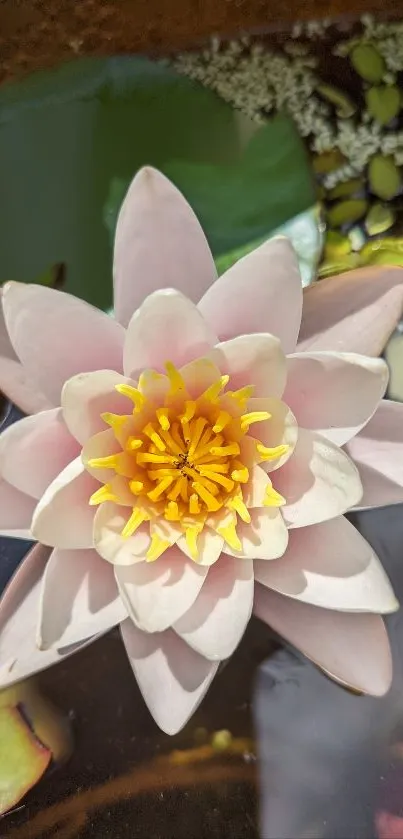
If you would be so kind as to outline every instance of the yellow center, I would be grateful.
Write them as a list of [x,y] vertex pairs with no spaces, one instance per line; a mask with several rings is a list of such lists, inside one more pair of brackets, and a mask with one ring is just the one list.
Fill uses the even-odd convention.
[[[121,536],[128,539],[145,521],[166,521],[185,535],[189,552],[194,560],[198,559],[198,538],[206,522],[214,527],[214,518],[221,513],[215,529],[235,551],[242,547],[236,530],[238,518],[248,524],[251,520],[242,492],[250,479],[250,471],[241,454],[242,443],[252,424],[271,420],[267,411],[243,412],[253,392],[252,386],[236,391],[225,391],[229,381],[229,376],[222,376],[196,399],[190,398],[181,375],[171,362],[166,364],[170,388],[157,408],[156,400],[143,396],[141,376],[138,388],[125,384],[116,386],[116,390],[130,399],[133,405],[133,413],[121,415],[106,413],[101,416],[112,429],[122,449],[118,453],[88,460],[86,465],[93,469],[110,469],[123,479],[123,483],[111,480],[93,494],[89,503],[95,505],[108,501],[133,506]],[[283,445],[269,449],[253,438],[257,462],[277,459],[287,452],[289,446]],[[148,561],[156,560],[173,541],[154,532],[147,556]],[[272,487],[268,478],[262,506],[281,506],[285,501]],[[152,370],[142,376],[157,381],[163,378]]]

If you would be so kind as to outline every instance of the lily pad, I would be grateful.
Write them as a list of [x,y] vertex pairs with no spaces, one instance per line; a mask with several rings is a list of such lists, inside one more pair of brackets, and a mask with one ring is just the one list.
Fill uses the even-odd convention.
[[386,157],[381,154],[376,154],[371,158],[368,169],[368,173],[370,188],[374,195],[384,200],[389,200],[396,196],[401,187],[401,174],[392,157]]
[[389,205],[378,202],[371,207],[365,219],[365,227],[369,236],[376,236],[385,232],[391,228],[395,222],[396,217],[394,211]]
[[325,99],[335,107],[337,115],[341,118],[349,118],[354,114],[357,108],[356,105],[349,96],[339,89],[329,84],[321,83],[316,88],[318,93]]
[[380,85],[371,87],[365,92],[366,103],[368,111],[373,118],[381,125],[386,125],[394,119],[400,111],[401,105],[401,95],[399,90],[396,86]]
[[369,43],[360,43],[351,50],[350,59],[353,66],[357,73],[366,81],[376,83],[381,81],[386,69],[385,63],[383,58],[373,44]]
[[331,200],[353,196],[362,191],[365,185],[363,178],[353,178],[338,184],[327,192],[327,198]]
[[328,210],[327,217],[329,225],[334,228],[338,228],[348,224],[352,224],[362,218],[366,213],[368,206],[368,202],[363,199],[348,199],[348,200],[337,202]]
[[40,743],[31,732],[17,708],[8,706],[0,707],[0,815],[6,812],[17,804],[21,799],[39,780],[46,770],[51,760],[51,752]]

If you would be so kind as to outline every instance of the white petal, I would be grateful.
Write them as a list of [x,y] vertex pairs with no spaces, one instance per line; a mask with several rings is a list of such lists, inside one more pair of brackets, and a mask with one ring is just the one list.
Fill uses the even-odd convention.
[[5,481],[0,479],[0,535],[24,539],[32,539],[31,527],[32,517],[35,509],[36,501],[18,490]]
[[179,367],[198,357],[205,355],[218,340],[194,304],[186,297],[173,289],[167,289],[154,292],[149,296],[131,318],[127,331],[124,352],[124,370],[126,374],[135,378],[145,369],[152,368],[158,371],[164,371],[166,362],[170,361]]
[[102,412],[109,412],[119,414],[131,413],[133,407],[127,398],[118,393],[114,387],[118,384],[134,384],[130,379],[110,370],[101,370],[94,372],[80,374],[69,379],[65,384],[62,391],[61,402],[65,422],[71,433],[82,445],[93,435],[104,430],[106,426],[101,417]]
[[37,545],[30,552],[10,582],[4,593],[0,602],[0,689],[5,688],[64,659],[84,646],[84,644],[75,644],[61,651],[56,650],[40,651],[36,645],[35,638],[40,605],[41,582],[50,550],[41,545]]
[[389,581],[376,555],[369,544],[343,516],[324,523],[291,531],[287,552],[284,557],[274,562],[254,561],[255,580],[289,597],[324,608],[348,611],[363,611],[383,614],[395,611],[398,605]]
[[282,557],[286,550],[288,542],[288,532],[280,509],[273,507],[250,509],[251,521],[249,525],[238,520],[237,533],[241,543],[241,550],[237,551],[231,548],[225,543],[223,549],[226,554],[240,559],[245,558],[271,560]]
[[402,467],[403,449],[403,404],[383,399],[374,416],[361,432],[349,442],[346,448],[347,452],[358,467],[363,486],[364,492],[359,504],[360,508],[376,507],[399,503],[403,502],[403,471]]
[[270,334],[264,333],[258,333],[247,335],[242,335],[217,345],[212,352],[210,357],[215,361],[222,373],[230,375],[229,386],[233,391],[251,384],[254,388],[254,396],[273,397],[281,397],[286,383],[286,361],[279,339]]
[[299,428],[297,445],[292,456],[284,466],[276,472],[275,487],[284,497],[287,502],[282,511],[288,527],[302,527],[331,519],[343,514],[358,503],[362,495],[362,487],[357,468],[344,452],[329,441],[314,432]]
[[272,590],[256,585],[254,613],[334,678],[360,691],[376,696],[383,696],[390,687],[392,676],[392,661],[387,633],[381,618],[377,615],[345,613],[320,608],[285,597]]
[[[210,528],[205,526],[198,537],[197,542],[198,553],[197,562],[199,566],[209,566],[214,564],[219,558],[222,552],[224,543],[223,537]],[[192,557],[187,544],[185,536],[181,536],[178,540],[177,545],[185,555],[191,559]]]
[[128,538],[122,538],[121,533],[131,514],[131,510],[127,507],[117,505],[111,502],[107,502],[100,505],[95,515],[93,532],[94,546],[101,557],[113,564],[120,565],[131,565],[137,562],[143,562],[151,543],[149,522],[140,526],[136,532]]
[[171,630],[161,633],[147,634],[135,627],[132,621],[128,620],[121,625],[122,636],[130,662],[143,697],[158,726],[167,734],[174,735],[183,728],[204,697],[217,671],[219,663],[209,661],[196,653]]
[[208,569],[198,565],[185,557],[176,546],[172,546],[156,561],[152,563],[143,562],[127,566],[115,565],[115,573],[117,584],[130,616],[140,628],[147,632],[159,632],[168,628],[192,606],[205,580]]
[[248,400],[247,412],[266,411],[271,415],[269,420],[252,424],[249,429],[247,436],[257,440],[270,448],[285,444],[289,447],[287,453],[276,459],[262,462],[261,466],[268,472],[274,471],[287,462],[291,456],[297,443],[298,428],[296,419],[286,403],[276,398],[252,398]]
[[174,626],[175,631],[197,652],[211,660],[222,660],[231,656],[241,640],[251,615],[253,603],[254,584],[253,563],[247,559],[241,560],[226,556],[222,556],[219,561],[209,570],[207,578],[196,601],[189,610]]
[[32,531],[34,538],[46,545],[67,549],[92,547],[93,541],[92,533],[95,508],[89,505],[89,498],[99,487],[97,481],[86,472],[80,458],[76,458],[60,474],[47,489],[36,507],[32,522]]
[[287,384],[284,399],[296,416],[299,425],[316,431],[338,445],[342,445],[355,436],[373,415],[386,389],[388,381],[388,368],[384,361],[350,353],[317,352],[298,354],[287,357]]
[[54,549],[43,574],[40,617],[37,639],[40,650],[55,647],[61,648],[104,632],[127,618],[127,612],[117,590],[112,567],[93,550],[62,550]]

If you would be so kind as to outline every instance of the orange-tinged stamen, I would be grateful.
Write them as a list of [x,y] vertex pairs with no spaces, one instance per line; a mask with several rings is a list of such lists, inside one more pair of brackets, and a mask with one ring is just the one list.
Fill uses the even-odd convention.
[[173,501],[176,501],[179,496],[181,492],[181,488],[183,479],[181,475],[177,480],[174,486],[170,491],[168,494],[167,498]]
[[247,483],[249,479],[249,471],[245,465],[239,461],[235,460],[232,465],[236,468],[231,472],[231,476],[234,481],[241,483]]
[[199,417],[195,420],[192,420],[190,426],[191,435],[190,439],[189,454],[190,459],[194,454],[198,444],[200,440],[205,427],[208,421],[203,417]]
[[121,533],[122,538],[126,539],[133,535],[135,531],[139,528],[142,523],[150,518],[146,512],[140,509],[133,509],[132,513]]
[[134,412],[139,413],[146,403],[146,399],[142,393],[136,388],[130,385],[124,383],[115,385],[115,390],[119,393],[129,398],[132,402],[134,406]]
[[126,449],[129,451],[135,451],[137,450],[143,446],[143,441],[139,438],[133,437],[135,436],[130,436],[127,440],[126,445]]
[[244,432],[248,431],[250,425],[256,423],[265,421],[271,418],[271,414],[266,411],[254,411],[249,413],[242,415],[240,419],[241,425],[241,431]]
[[[204,445],[203,442],[203,438],[201,438],[200,442],[193,456],[193,460],[196,462],[201,463],[206,459],[210,459],[212,452],[212,446],[220,446],[224,440],[224,437],[221,435],[215,435],[211,440],[211,433],[209,442]],[[209,431],[211,429],[206,429]]]
[[[185,453],[184,444],[180,445],[173,439],[173,434],[168,431],[161,431],[161,436],[164,442],[169,449],[173,452],[178,455]],[[173,426],[170,432],[174,432]]]
[[185,410],[184,414],[180,418],[182,425],[189,422],[194,417],[196,409],[196,402],[189,400],[185,402]]
[[170,429],[172,436],[182,453],[185,453],[186,450],[184,440],[180,433],[179,423],[174,423]]
[[210,451],[212,455],[220,457],[225,457],[229,455],[237,455],[241,452],[238,443],[232,443],[224,447],[218,446],[213,446]]
[[137,464],[153,463],[170,464],[175,463],[176,459],[175,457],[167,454],[162,455],[151,453],[142,453],[137,456]]
[[209,512],[214,512],[219,510],[222,506],[222,502],[216,499],[206,488],[201,482],[196,481],[191,485],[195,491],[199,496],[206,506]]
[[217,433],[221,432],[234,418],[225,410],[220,411],[218,416],[213,427],[213,432]]
[[206,467],[202,467],[204,468],[200,468],[200,475],[224,487],[227,492],[231,492],[234,487],[234,481],[221,474],[218,473],[211,470]]
[[129,486],[130,490],[133,494],[138,495],[143,491],[144,487],[144,483],[141,481],[135,479],[129,482]]
[[263,461],[271,461],[281,457],[285,455],[289,452],[290,446],[286,444],[283,444],[276,447],[265,447],[262,443],[258,442],[256,446],[257,451],[261,457]]
[[167,521],[180,521],[180,517],[181,518],[178,504],[174,501],[169,501],[166,508],[165,507],[164,516]]
[[151,544],[146,554],[146,561],[151,562],[157,560],[167,549],[171,544],[168,540],[162,539],[158,534],[154,533],[151,538]]
[[189,508],[190,514],[193,515],[198,515],[200,512],[200,506],[198,497],[196,493],[192,493],[190,497]]
[[165,476],[155,488],[147,493],[148,498],[153,501],[156,502],[166,490],[170,487],[174,480],[173,476]]
[[180,486],[180,491],[181,497],[185,504],[186,503],[187,503],[189,499],[189,495],[188,482],[186,478],[182,476]]
[[198,481],[210,491],[213,495],[217,495],[219,491],[215,484],[207,478],[201,476],[201,472],[191,468],[192,467],[185,467],[184,470],[187,476],[192,478]]
[[152,424],[148,423],[143,430],[143,432],[154,444],[159,451],[163,452],[166,450],[166,446],[164,442],[161,438]]
[[223,375],[214,383],[202,394],[200,398],[203,398],[213,403],[216,402],[221,392],[228,383],[229,379],[229,375]]

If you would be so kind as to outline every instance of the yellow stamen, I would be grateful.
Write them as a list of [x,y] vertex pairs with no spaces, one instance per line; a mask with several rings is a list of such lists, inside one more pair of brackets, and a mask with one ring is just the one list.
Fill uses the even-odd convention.
[[212,455],[220,457],[231,455],[237,455],[241,452],[238,443],[232,443],[223,447],[217,446],[213,446],[210,451]]
[[197,494],[193,493],[190,497],[189,508],[190,514],[193,515],[198,515],[200,512],[200,506]]
[[166,450],[166,446],[164,442],[161,438],[152,424],[148,423],[143,430],[143,432],[154,444],[159,451],[163,452]]
[[230,523],[224,526],[217,528],[217,532],[221,535],[230,547],[234,550],[241,550],[242,546],[239,538],[236,531],[236,521],[232,520]]
[[231,509],[235,510],[243,521],[249,524],[251,521],[251,517],[249,512],[245,504],[241,495],[236,495],[228,502],[227,506]]
[[222,502],[217,500],[206,488],[201,482],[195,481],[192,485],[193,488],[205,504],[209,512],[214,512],[219,510],[222,506]]
[[119,455],[115,455],[117,454],[103,457],[96,458],[92,458],[87,461],[87,465],[91,468],[97,469],[98,468],[107,468],[116,469],[117,464]]
[[271,418],[271,414],[266,411],[255,411],[243,415],[240,419],[241,423],[241,431],[244,432],[248,431],[250,425],[256,423],[260,422],[265,421]]
[[148,477],[152,480],[160,480],[161,478],[169,475],[175,477],[178,475],[178,469],[174,468],[167,468],[161,467],[154,470],[151,470],[147,472]]
[[186,537],[186,543],[190,553],[193,560],[197,560],[199,553],[197,545],[197,540],[203,526],[196,524],[186,528],[185,539]]
[[101,419],[108,425],[112,428],[114,432],[121,432],[123,428],[126,424],[128,419],[128,415],[119,415],[108,412],[101,413]]
[[220,411],[218,416],[213,427],[213,431],[217,433],[221,432],[232,420],[233,418],[227,411]]
[[136,495],[140,494],[144,488],[144,483],[141,481],[137,480],[133,480],[129,482],[129,487],[132,493]]
[[185,504],[186,503],[187,503],[189,498],[188,483],[187,479],[184,477],[181,478],[180,491],[181,497]]
[[157,501],[160,497],[169,487],[173,483],[174,479],[172,476],[165,476],[160,482],[154,489],[147,493],[148,497],[153,501]]
[[211,457],[210,461],[205,463],[202,467],[198,464],[197,467],[201,472],[203,468],[219,473],[224,474],[228,472],[230,467],[230,463],[215,463]]
[[129,398],[132,402],[134,406],[134,412],[139,413],[146,403],[146,399],[142,393],[136,388],[130,385],[126,384],[115,384],[115,390],[119,393]]
[[158,534],[154,533],[151,539],[151,544],[146,554],[146,559],[148,562],[152,562],[158,559],[161,555],[170,546],[170,542],[161,538]]
[[167,521],[179,521],[181,517],[180,515],[178,503],[174,501],[169,501],[165,509],[164,516]]
[[181,492],[182,482],[184,480],[181,475],[177,480],[174,486],[170,492],[168,494],[168,499],[173,500],[171,501],[176,501]]
[[231,473],[232,479],[240,483],[247,483],[249,479],[249,471],[245,465],[239,461],[234,461],[233,464],[235,468]]
[[121,533],[122,538],[125,539],[129,538],[140,526],[144,521],[149,520],[149,515],[142,510],[134,508],[132,513]]
[[168,415],[168,409],[164,408],[159,408],[156,412],[157,419],[163,431],[168,431],[170,428],[170,423]]
[[223,389],[228,383],[229,379],[229,375],[224,375],[209,387],[200,397],[203,398],[214,403]]
[[264,506],[268,506],[278,507],[282,506],[286,503],[286,499],[272,487],[270,483],[266,486],[263,504]]
[[206,478],[201,476],[200,472],[195,470],[190,467],[184,467],[185,474],[189,477],[191,477],[195,480],[200,482],[204,486],[214,495],[218,495],[218,490],[215,484]]
[[202,435],[204,429],[208,421],[203,417],[199,417],[195,420],[192,420],[191,425],[190,423],[191,434],[189,450],[189,457],[192,457],[196,449]]
[[261,457],[263,461],[271,461],[281,457],[287,454],[290,448],[290,446],[286,444],[280,445],[276,447],[266,447],[261,443],[257,442],[256,448]]
[[[180,454],[184,454],[185,450],[184,449],[183,442],[181,446],[175,441],[172,434],[168,431],[161,431],[161,436],[165,443],[171,451],[178,455]],[[174,431],[173,426],[170,431],[172,432]]]
[[171,428],[171,433],[172,437],[182,453],[186,452],[185,451],[184,441],[180,434],[179,425],[178,423],[174,423]]
[[137,456],[137,464],[151,463],[170,464],[175,463],[175,457],[171,455],[166,454],[162,455],[151,453],[142,453]]
[[[193,456],[193,460],[199,462],[203,462],[207,458],[211,458],[211,452],[212,446],[220,446],[224,440],[224,437],[221,435],[217,435],[210,440],[205,446],[203,443],[203,437],[202,437],[198,446],[195,451]],[[206,429],[210,432],[210,428]],[[211,432],[210,437],[211,439]]]
[[185,410],[184,414],[180,418],[182,425],[186,422],[190,422],[191,419],[193,419],[196,409],[196,401],[185,401]]
[[234,482],[228,478],[211,470],[206,467],[200,468],[200,475],[213,481],[224,487],[227,492],[231,492],[234,487]]
[[89,500],[89,504],[92,506],[98,505],[107,501],[111,501],[119,504],[119,499],[115,493],[114,493],[110,484],[105,484],[92,494]]
[[185,384],[183,379],[179,372],[173,363],[168,361],[165,365],[165,367],[171,386],[170,390],[169,395],[174,395],[181,391],[185,390]]
[[140,439],[133,436],[130,436],[127,440],[126,445],[126,449],[130,451],[134,451],[137,450],[143,446],[143,441]]
[[253,385],[249,386],[246,386],[236,391],[230,391],[226,394],[237,401],[242,410],[245,408],[248,401],[253,395],[254,391],[254,386]]

